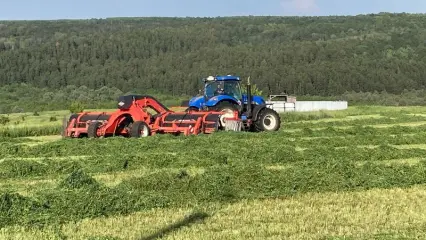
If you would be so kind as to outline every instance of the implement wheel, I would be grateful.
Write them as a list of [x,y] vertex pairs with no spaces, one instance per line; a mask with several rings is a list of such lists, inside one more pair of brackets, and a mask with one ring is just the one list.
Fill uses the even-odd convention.
[[97,121],[95,122],[91,122],[88,127],[87,134],[89,138],[97,138],[99,137],[97,133],[97,129],[98,131],[100,124],[101,126],[101,122],[97,122]]
[[275,131],[279,130],[281,122],[281,121],[280,117],[278,113],[272,109],[268,108],[263,108],[260,112],[257,119],[254,124],[255,130],[260,131]]
[[148,125],[144,122],[142,121],[133,122],[130,128],[130,137],[134,138],[147,137],[151,135],[151,132]]
[[225,112],[224,114],[220,116],[220,120],[221,128],[224,129],[225,127],[225,118],[230,117],[228,118],[232,118],[234,115],[234,111],[238,111],[238,107],[236,104],[226,101],[222,101],[224,102],[221,102],[214,107],[214,110],[220,112]]
[[66,138],[68,137],[67,134],[67,130],[66,132],[69,123],[68,120],[69,119],[65,116],[63,119],[62,123],[61,134],[62,138]]

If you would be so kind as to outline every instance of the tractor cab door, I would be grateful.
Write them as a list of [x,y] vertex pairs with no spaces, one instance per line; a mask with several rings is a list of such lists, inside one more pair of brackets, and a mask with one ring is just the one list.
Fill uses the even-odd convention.
[[215,96],[217,96],[223,94],[223,83],[221,82],[207,82],[205,86],[205,94],[204,94],[206,99],[209,99]]
[[226,81],[225,83],[224,81],[224,85],[223,90],[224,88],[224,94],[232,97],[238,100],[241,100],[242,98],[242,93],[239,81]]

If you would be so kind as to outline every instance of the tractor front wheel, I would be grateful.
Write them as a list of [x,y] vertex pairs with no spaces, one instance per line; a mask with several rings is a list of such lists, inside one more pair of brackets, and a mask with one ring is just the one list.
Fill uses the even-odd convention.
[[280,117],[278,113],[272,109],[268,108],[265,108],[260,111],[257,119],[254,123],[255,130],[260,131],[277,131],[280,127],[281,121]]
[[132,124],[130,130],[130,136],[133,138],[137,138],[150,136],[151,134],[150,128],[149,127],[145,122],[141,121],[137,121],[133,123]]

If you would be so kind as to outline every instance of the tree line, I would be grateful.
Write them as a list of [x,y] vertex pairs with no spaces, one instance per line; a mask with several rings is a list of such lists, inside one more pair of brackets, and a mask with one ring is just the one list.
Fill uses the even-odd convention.
[[[70,94],[66,90],[70,85],[85,93],[101,89],[111,89],[115,93],[135,92],[142,94],[150,92],[176,97],[195,95],[201,87],[201,78],[218,74],[236,74],[246,79],[249,75],[264,94],[285,92],[297,96],[312,95],[322,97],[348,96],[347,92],[362,93],[385,92],[389,94],[401,94],[405,92],[424,89],[426,84],[426,16],[418,14],[397,14],[382,13],[369,15],[317,17],[253,17],[193,18],[121,18],[45,21],[0,21],[0,87],[25,85],[29,95],[43,89],[54,96]],[[95,105],[97,101],[109,100],[86,94],[85,101]],[[50,98],[46,95],[43,102]]]

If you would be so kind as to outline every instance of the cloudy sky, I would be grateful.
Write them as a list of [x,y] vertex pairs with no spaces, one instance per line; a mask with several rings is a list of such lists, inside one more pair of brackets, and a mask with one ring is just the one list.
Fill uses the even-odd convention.
[[351,15],[384,12],[395,12],[426,13],[426,0],[2,0],[0,11],[0,20],[35,19],[57,19],[96,18],[138,16],[172,16],[183,17],[206,16],[210,17],[223,16],[248,15],[300,16],[307,15]]

